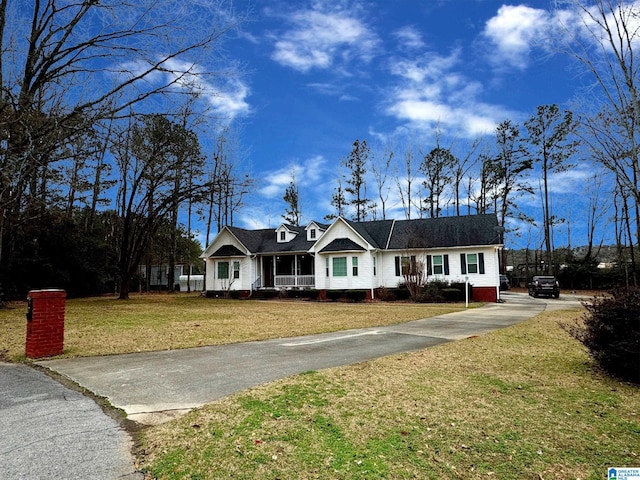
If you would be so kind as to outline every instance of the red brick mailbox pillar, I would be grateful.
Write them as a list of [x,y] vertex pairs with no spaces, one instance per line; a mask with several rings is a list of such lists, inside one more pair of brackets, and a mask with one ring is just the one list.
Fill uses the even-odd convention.
[[26,356],[30,358],[38,358],[63,354],[64,324],[66,292],[62,290],[32,290],[28,294],[26,349]]

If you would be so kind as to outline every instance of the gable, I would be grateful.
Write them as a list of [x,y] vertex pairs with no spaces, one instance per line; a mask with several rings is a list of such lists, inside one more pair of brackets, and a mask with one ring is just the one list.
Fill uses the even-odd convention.
[[282,224],[275,230],[276,234],[276,241],[279,243],[283,243],[293,241],[302,231],[301,227],[293,226],[295,225]]
[[231,255],[232,256],[246,255],[250,249],[244,243],[229,227],[224,227],[218,234],[205,250],[200,258],[208,258],[212,256],[222,256],[217,254],[222,248],[222,252],[236,252]]
[[[346,246],[345,240],[349,240],[351,248],[347,250],[366,250],[370,248],[375,248],[354,229],[351,223],[339,217],[324,233],[318,241],[313,245],[311,251],[316,252],[323,252],[327,246],[335,240],[339,240]],[[332,250],[341,244],[333,244],[331,251],[342,251],[340,250]]]

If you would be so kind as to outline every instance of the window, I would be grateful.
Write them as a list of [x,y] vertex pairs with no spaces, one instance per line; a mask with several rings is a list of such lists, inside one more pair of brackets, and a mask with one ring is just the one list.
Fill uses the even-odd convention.
[[285,241],[286,239],[286,233],[284,230],[280,232],[280,241]]
[[374,257],[372,258],[373,262],[373,275],[376,276],[377,274],[377,266],[376,257]]
[[316,229],[311,229],[310,232],[310,237],[311,239],[315,239],[316,237]]
[[481,253],[475,254],[460,254],[461,264],[461,273],[464,274],[477,274],[475,273],[485,274],[484,255],[485,254]]
[[445,254],[446,255],[427,255],[427,275],[449,275],[449,256]]
[[234,261],[233,264],[233,278],[235,279],[239,279],[240,277],[240,262],[238,261]]
[[228,279],[229,277],[229,262],[225,262],[221,261],[219,262],[218,263],[218,279]]
[[326,268],[326,276],[328,277],[330,276],[329,265],[329,258],[326,258],[325,266]]
[[405,256],[401,257],[396,255],[395,260],[395,272],[397,277],[407,275],[411,275],[417,273],[417,265],[415,256]]
[[358,276],[358,257],[352,257],[352,274],[354,277]]
[[478,273],[478,271],[477,254],[467,254],[466,261],[467,259],[467,272],[471,274]]
[[432,257],[433,267],[433,274],[436,275],[441,275],[444,273],[443,260],[443,256],[441,255],[435,255]]
[[333,277],[343,277],[347,276],[347,257],[333,257]]

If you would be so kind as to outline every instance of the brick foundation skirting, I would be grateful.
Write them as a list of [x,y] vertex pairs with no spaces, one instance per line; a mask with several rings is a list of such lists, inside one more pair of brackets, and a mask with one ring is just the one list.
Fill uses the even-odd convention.
[[478,287],[474,286],[472,289],[472,300],[480,302],[493,302],[493,303],[497,302],[497,287]]

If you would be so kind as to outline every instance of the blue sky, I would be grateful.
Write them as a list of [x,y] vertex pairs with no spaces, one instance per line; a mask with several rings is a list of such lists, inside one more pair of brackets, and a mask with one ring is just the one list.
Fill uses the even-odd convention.
[[[355,139],[366,139],[376,162],[385,150],[394,150],[396,159],[389,172],[387,218],[404,218],[395,180],[404,152],[412,148],[416,157],[433,149],[437,130],[443,145],[462,157],[475,139],[482,139],[480,150],[493,146],[492,134],[497,124],[507,118],[521,125],[539,105],[555,103],[569,109],[593,80],[581,74],[572,58],[556,52],[559,35],[578,18],[570,9],[552,13],[550,1],[504,2],[489,0],[460,0],[278,1],[256,0],[234,2],[238,11],[250,10],[250,20],[224,44],[228,58],[242,65],[242,75],[219,84],[209,99],[217,114],[231,125],[238,142],[237,165],[257,180],[256,192],[246,198],[246,207],[236,217],[236,225],[248,228],[278,227],[286,208],[282,198],[293,171],[299,188],[303,223],[321,219],[330,211],[331,193],[343,171],[339,161],[347,156]],[[574,169],[552,178],[553,212],[572,221],[556,229],[556,246],[566,245],[569,224],[572,246],[584,243],[586,187],[595,170],[586,160],[576,159]],[[540,245],[541,238],[537,230],[521,225],[521,236],[508,239],[507,246]],[[520,199],[521,208],[539,218],[540,197],[532,196]],[[376,198],[374,178],[369,170],[367,197]],[[531,177],[532,186],[538,189],[538,177]]]

